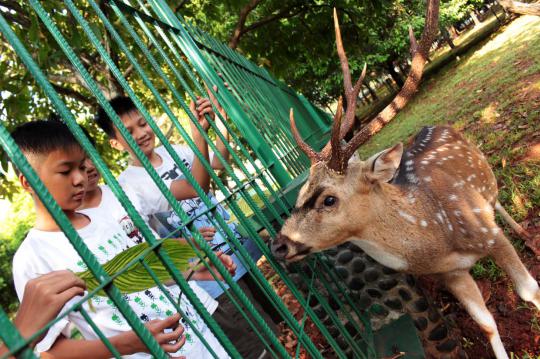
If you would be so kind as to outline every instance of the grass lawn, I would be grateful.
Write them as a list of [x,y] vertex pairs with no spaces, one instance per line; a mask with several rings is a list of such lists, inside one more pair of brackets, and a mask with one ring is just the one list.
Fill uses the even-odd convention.
[[[423,126],[437,124],[450,124],[460,130],[486,154],[498,180],[500,189],[499,200],[507,210],[518,222],[540,226],[540,35],[540,17],[524,16],[518,18],[482,42],[476,45],[458,60],[447,65],[421,85],[421,90],[401,113],[359,150],[363,158],[401,141],[405,141],[420,130]],[[520,357],[540,354],[540,340],[531,340],[523,346],[509,331],[508,327],[498,314],[494,314],[507,349]],[[473,273],[478,280],[501,282],[509,293],[513,292],[511,284],[491,261],[486,260],[474,267]],[[528,312],[524,330],[528,333],[524,338],[540,337],[539,317],[518,301],[511,306],[516,313]],[[533,273],[538,275],[540,265],[525,248],[523,242],[514,239],[516,247]],[[496,296],[500,293],[494,283],[490,288],[493,295],[487,305],[496,312],[499,307]],[[487,349],[485,339],[480,335],[472,339],[472,343],[483,340],[482,347]]]

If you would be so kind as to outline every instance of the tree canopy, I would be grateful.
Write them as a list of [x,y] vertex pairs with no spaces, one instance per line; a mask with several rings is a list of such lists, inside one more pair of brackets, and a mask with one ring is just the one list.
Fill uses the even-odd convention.
[[[304,0],[225,0],[221,1],[184,0],[170,2],[171,8],[183,17],[243,54],[258,65],[266,68],[278,78],[304,94],[308,99],[320,105],[331,103],[342,93],[342,76],[336,52],[332,16],[333,7],[338,10],[344,44],[347,52],[353,77],[359,75],[365,62],[368,67],[368,78],[374,79],[394,68],[394,64],[409,57],[408,26],[412,27],[417,37],[422,32],[425,0]],[[90,123],[97,106],[95,98],[90,94],[84,82],[28,3],[21,0],[0,0],[0,12],[12,24],[12,28],[30,51],[57,91],[62,95],[81,123]],[[4,37],[0,37],[0,118],[8,129],[30,119],[47,118],[51,111],[51,105]],[[61,0],[51,0],[42,3],[60,30],[107,97],[122,93],[122,88],[84,34]],[[86,18],[114,61],[143,100],[152,97],[121,51],[92,11],[88,11]],[[442,2],[441,19],[446,25],[460,20],[475,6],[480,4],[482,0],[447,0]],[[0,198],[13,194],[14,186],[5,180],[6,159],[2,158]],[[114,151],[102,151],[114,171],[122,162],[122,156]],[[103,12],[116,22],[116,17],[106,1],[98,1]],[[140,62],[149,69],[150,76],[157,76],[146,61]],[[91,127],[89,131],[100,139],[102,134]],[[102,146],[108,146],[102,141],[96,141]]]

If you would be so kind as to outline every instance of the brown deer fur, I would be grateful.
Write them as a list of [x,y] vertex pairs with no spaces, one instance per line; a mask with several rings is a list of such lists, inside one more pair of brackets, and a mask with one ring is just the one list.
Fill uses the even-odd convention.
[[413,144],[404,151],[401,143],[377,154],[366,161],[351,161],[345,174],[330,170],[322,161],[313,165],[308,182],[303,186],[292,214],[273,243],[273,250],[276,256],[292,261],[301,259],[310,253],[320,251],[350,240],[379,262],[393,269],[416,274],[437,274],[487,334],[498,358],[507,357],[492,316],[487,309],[476,285],[468,271],[482,257],[491,256],[514,282],[520,296],[540,308],[540,291],[536,282],[523,265],[513,247],[495,221],[494,208],[498,205],[496,180],[486,160],[480,151],[450,127],[425,127],[416,137]]

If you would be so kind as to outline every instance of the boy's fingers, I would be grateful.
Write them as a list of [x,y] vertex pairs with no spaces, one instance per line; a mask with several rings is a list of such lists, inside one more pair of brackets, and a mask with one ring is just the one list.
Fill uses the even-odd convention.
[[174,353],[178,351],[184,344],[187,338],[183,337],[182,338],[178,340],[175,344],[162,344],[161,346],[164,351],[168,353]]
[[214,231],[214,232],[216,231],[215,227],[205,226],[204,227],[200,227],[199,230],[202,231]]
[[198,106],[199,105],[200,106],[202,104],[206,102],[209,103],[209,99],[207,98],[198,98],[196,102]]
[[160,342],[167,342],[176,341],[180,339],[184,331],[184,327],[180,325],[175,330],[168,333],[164,333],[164,334],[160,336]]
[[212,110],[212,105],[209,103],[203,103],[197,107],[197,111],[200,112],[208,112],[208,110]]
[[86,285],[84,281],[80,278],[76,276],[71,272],[68,273],[60,273],[50,279],[55,281],[52,283],[51,288],[55,293],[60,293],[72,287],[76,287],[86,289]]
[[80,287],[72,287],[68,289],[59,294],[58,295],[58,302],[63,304],[67,302],[69,300],[76,296],[83,295],[84,295],[84,289]]
[[170,328],[174,326],[180,319],[181,317],[179,313],[177,313],[173,315],[166,318],[162,320],[159,326],[160,330],[161,331],[166,328]]

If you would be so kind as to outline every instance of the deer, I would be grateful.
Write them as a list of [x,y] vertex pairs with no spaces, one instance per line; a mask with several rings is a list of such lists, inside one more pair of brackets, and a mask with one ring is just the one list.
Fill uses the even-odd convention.
[[353,124],[357,95],[366,72],[366,66],[353,87],[347,58],[344,50],[336,10],[334,15],[337,49],[342,68],[347,105],[344,120],[341,97],[336,112],[329,142],[318,153],[304,142],[296,128],[293,111],[290,112],[291,131],[299,147],[311,161],[308,179],[299,192],[295,207],[270,245],[272,253],[277,259],[291,262],[300,260],[312,253],[319,252],[346,242],[352,242],[381,264],[395,270],[418,275],[435,275],[441,280],[485,333],[498,359],[508,358],[493,317],[487,307],[480,291],[469,270],[481,258],[490,255],[512,280],[519,296],[540,309],[540,290],[538,284],[523,264],[513,246],[495,220],[495,209],[519,234],[525,232],[503,208],[497,199],[498,189],[495,175],[481,151],[450,126],[432,126],[423,128],[406,147],[399,143],[378,153],[363,161],[352,156],[369,135],[389,121],[404,107],[418,87],[432,39],[437,30],[438,12],[438,0],[428,0],[425,26],[419,44],[409,28],[412,59],[412,65],[404,86],[389,105],[384,109],[364,128],[355,133],[349,143],[342,140]]

